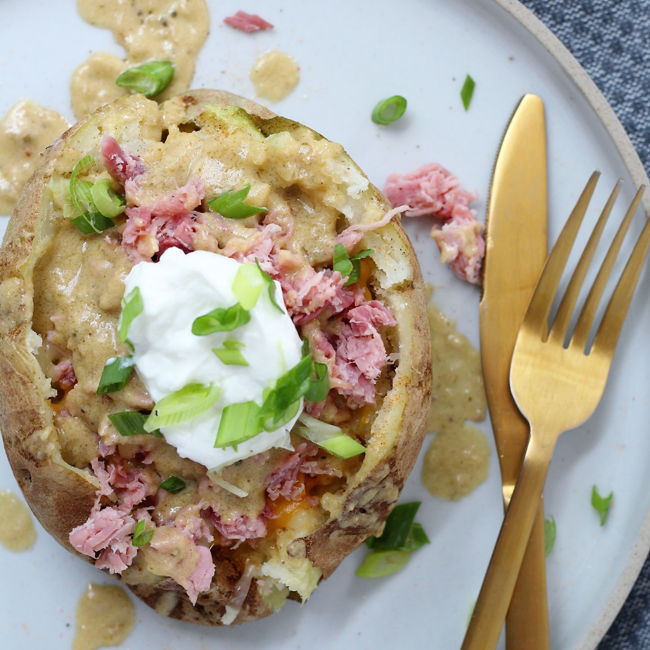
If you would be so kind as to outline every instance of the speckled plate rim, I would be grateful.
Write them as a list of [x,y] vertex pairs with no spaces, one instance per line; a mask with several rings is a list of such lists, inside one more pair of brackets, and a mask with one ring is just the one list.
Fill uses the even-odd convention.
[[[650,187],[650,180],[634,147],[622,124],[605,98],[592,79],[561,41],[526,7],[517,0],[493,0],[496,4],[506,11],[531,33],[554,58],[584,96],[609,134],[636,186],[645,185]],[[632,552],[616,585],[596,621],[581,642],[576,646],[574,650],[594,650],[602,639],[626,600],[639,575],[650,549],[650,512],[648,512],[643,523]],[[645,192],[642,203],[646,213],[650,219],[650,192]]]

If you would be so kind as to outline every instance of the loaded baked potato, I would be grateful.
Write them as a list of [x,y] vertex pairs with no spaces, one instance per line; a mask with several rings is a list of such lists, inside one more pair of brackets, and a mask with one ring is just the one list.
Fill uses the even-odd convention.
[[49,148],[17,203],[0,252],[0,424],[9,461],[26,498],[41,523],[63,546],[113,574],[160,614],[207,625],[239,623],[267,616],[289,597],[304,601],[368,535],[379,534],[415,461],[424,433],[430,396],[430,351],[423,285],[415,255],[395,211],[337,144],[252,102],[224,92],[202,90],[187,93],[159,105],[138,95],[122,98],[77,123]]

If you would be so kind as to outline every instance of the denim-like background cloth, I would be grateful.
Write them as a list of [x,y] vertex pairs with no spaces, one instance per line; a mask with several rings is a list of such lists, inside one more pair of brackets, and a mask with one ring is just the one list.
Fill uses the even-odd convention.
[[[650,174],[650,0],[521,0],[568,48],[592,78],[609,102],[628,133],[648,173]],[[650,650],[650,558],[646,563],[628,599],[597,650]]]

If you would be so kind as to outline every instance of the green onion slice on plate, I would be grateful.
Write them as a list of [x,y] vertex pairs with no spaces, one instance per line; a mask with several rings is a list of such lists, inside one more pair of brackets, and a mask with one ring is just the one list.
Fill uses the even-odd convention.
[[400,119],[405,113],[407,106],[407,100],[401,96],[397,95],[381,101],[373,109],[371,117],[374,122],[381,125],[387,125]]
[[231,190],[227,190],[207,202],[210,209],[220,214],[224,217],[234,219],[242,219],[268,212],[267,208],[248,205],[245,201],[251,189],[251,185],[249,182],[241,189],[235,192]]
[[186,484],[183,480],[176,476],[172,475],[160,483],[158,487],[167,491],[174,495],[179,493],[186,488]]
[[130,68],[121,73],[115,82],[118,86],[127,88],[136,92],[144,94],[148,98],[152,97],[160,93],[168,87],[172,80],[175,72],[173,64],[168,61],[151,61],[144,64]]
[[132,541],[133,546],[139,547],[145,545],[150,542],[152,538],[154,533],[154,529],[146,530],[146,521],[143,519],[137,522]]
[[122,390],[126,385],[130,376],[134,362],[133,357],[129,355],[109,359],[104,367],[97,390],[97,395],[112,393]]
[[190,384],[158,401],[144,426],[146,431],[151,431],[168,426],[173,426],[197,417],[213,406],[218,400],[221,390],[217,384]]
[[127,343],[128,335],[133,320],[142,313],[144,306],[143,301],[139,287],[135,287],[129,294],[122,299],[122,312],[118,321],[118,338],[120,343]]
[[246,324],[250,321],[250,315],[248,310],[244,309],[240,303],[238,303],[228,308],[217,308],[206,314],[195,319],[192,325],[192,333],[197,336],[206,336],[218,332],[227,332],[232,331]]
[[155,430],[147,431],[144,427],[149,415],[135,411],[126,411],[107,415],[109,419],[121,435],[127,437],[135,435],[143,435],[150,434],[160,438],[163,437],[159,430]]
[[388,576],[398,571],[405,566],[410,557],[410,553],[403,551],[397,551],[386,550],[373,552],[368,554],[359,568],[355,572],[358,577],[365,578],[376,578]]
[[380,537],[371,537],[365,542],[369,548],[381,550],[402,550],[411,552],[418,549],[423,545],[429,543],[428,537],[420,524],[414,523],[414,518],[422,502],[418,501],[396,505],[387,519],[383,533]]
[[118,216],[124,212],[125,208],[125,202],[123,198],[115,193],[112,187],[109,179],[104,178],[96,182],[90,190],[93,202],[100,214],[108,218],[113,218]]
[[473,95],[475,87],[475,82],[472,77],[468,74],[465,79],[463,86],[461,90],[461,97],[465,110],[467,111],[470,105]]

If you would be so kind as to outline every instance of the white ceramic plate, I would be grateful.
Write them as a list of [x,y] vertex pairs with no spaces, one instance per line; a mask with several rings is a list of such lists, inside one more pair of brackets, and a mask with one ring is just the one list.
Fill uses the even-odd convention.
[[[379,187],[391,171],[406,171],[428,161],[439,161],[458,175],[465,186],[481,194],[477,209],[483,215],[492,163],[509,116],[523,92],[536,92],[546,101],[549,134],[550,236],[554,239],[592,169],[599,167],[604,173],[595,203],[601,205],[617,177],[627,180],[620,205],[632,199],[631,174],[642,179],[642,169],[615,119],[584,74],[555,40],[521,7],[510,0],[330,0],[326,3],[210,0],[212,33],[200,56],[194,86],[222,88],[252,97],[248,72],[257,55],[273,47],[292,54],[301,63],[301,81],[294,94],[275,108],[340,142]],[[458,503],[437,502],[421,487],[418,464],[403,493],[402,500],[422,499],[419,517],[432,540],[400,573],[382,580],[360,580],[353,575],[365,551],[354,553],[303,609],[292,603],[273,618],[231,629],[206,629],[163,619],[138,602],[138,625],[123,648],[253,649],[261,644],[270,649],[425,648],[448,650],[460,646],[469,611],[479,588],[502,517],[496,454],[492,454],[490,478],[472,495]],[[650,436],[646,435],[650,411],[646,386],[650,377],[650,347],[645,336],[650,327],[650,276],[645,272],[612,369],[611,380],[600,408],[586,425],[560,439],[546,489],[547,510],[557,521],[557,543],[548,563],[551,645],[557,650],[594,647],[613,618],[637,574],[649,543],[643,524],[650,509]],[[30,97],[71,117],[68,86],[71,73],[94,50],[122,53],[108,32],[88,26],[77,16],[73,0],[0,2],[0,115],[21,97]],[[89,581],[108,582],[108,577],[65,552],[40,529],[33,551],[14,555],[0,548],[0,617],[4,648],[69,650],[77,601]],[[458,328],[478,344],[478,290],[460,282],[441,264],[425,223],[408,223],[427,279],[436,285],[436,300],[458,323]],[[378,127],[369,120],[375,102],[396,93],[409,98],[407,116],[389,128]],[[250,36],[222,25],[221,20],[240,8],[260,14],[277,26],[275,30]],[[604,493],[614,489],[614,506],[603,529],[589,503],[594,482]],[[478,83],[469,113],[463,110],[458,92],[468,72]],[[0,460],[0,489],[18,489],[3,454]],[[578,87],[592,95],[590,104]]]

